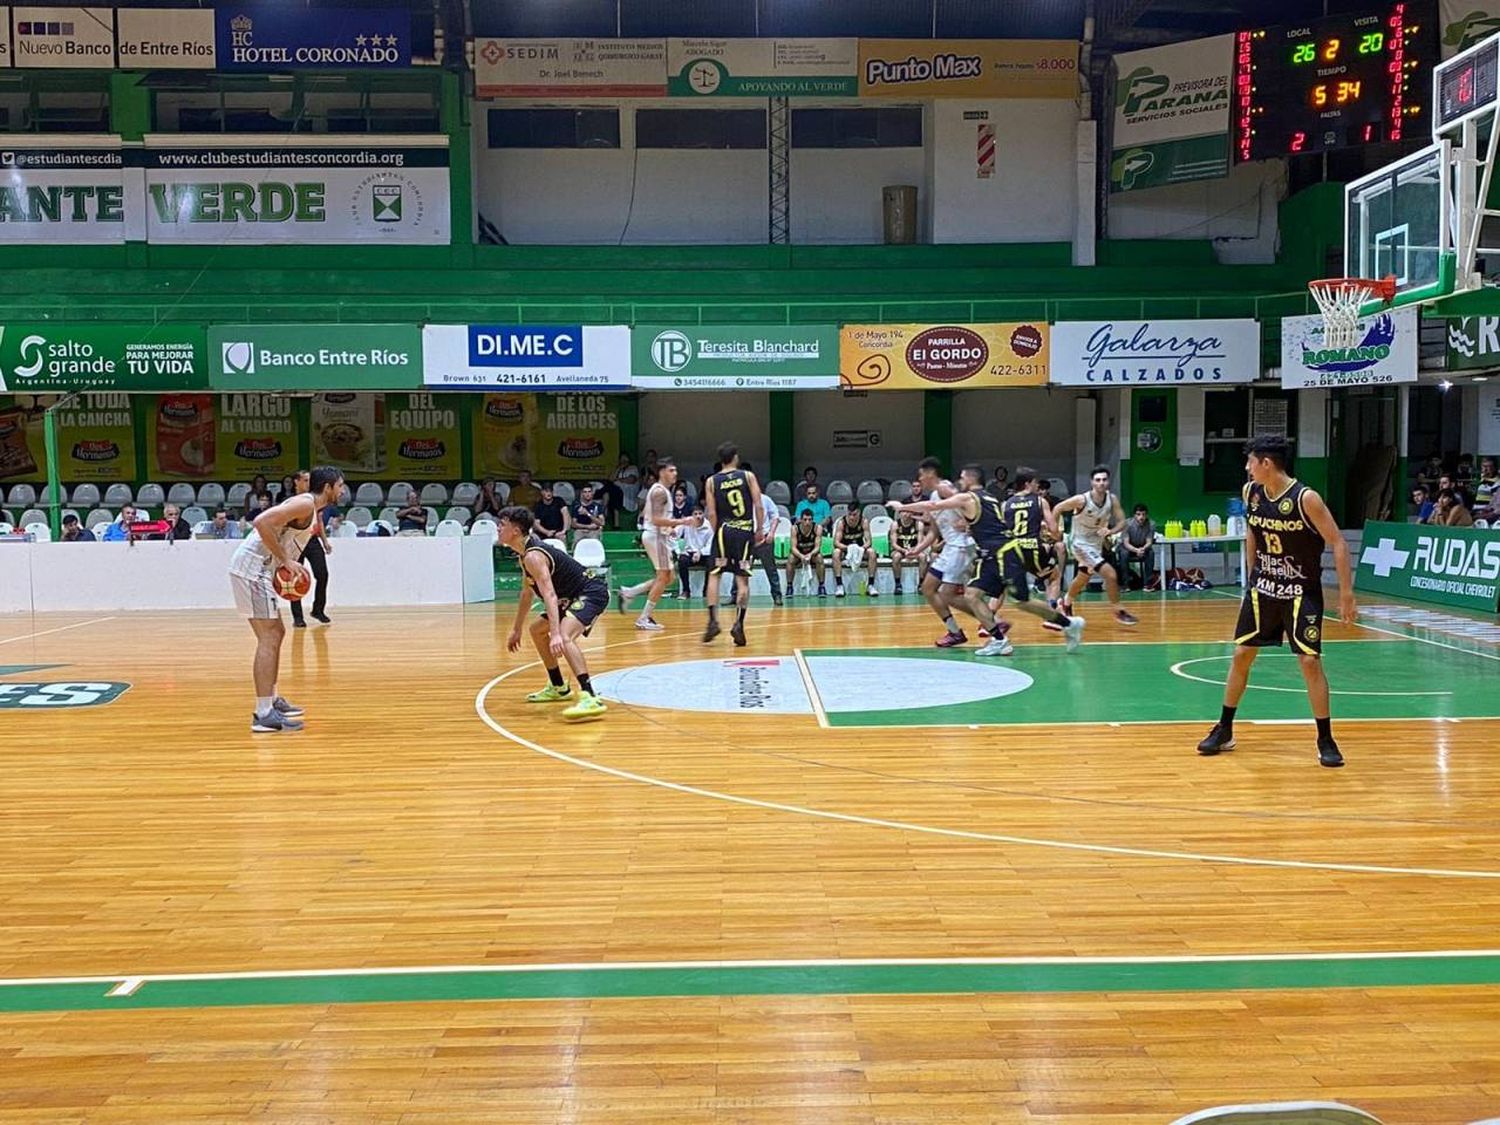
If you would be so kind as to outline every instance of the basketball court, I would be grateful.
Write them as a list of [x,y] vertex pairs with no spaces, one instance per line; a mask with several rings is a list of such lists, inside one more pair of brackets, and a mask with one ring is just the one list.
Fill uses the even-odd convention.
[[37,617],[0,635],[0,694],[19,753],[0,761],[9,804],[0,890],[0,1104],[8,1120],[350,1119],[1161,1122],[1191,1108],[1312,1087],[1400,1121],[1469,1121],[1496,1097],[1500,821],[1493,814],[1497,643],[1491,624],[1454,614],[1375,605],[1363,626],[1327,625],[1328,661],[1346,770],[1320,770],[1291,658],[1268,652],[1257,669],[1234,754],[1202,760],[1193,747],[1217,709],[1237,601],[1219,592],[1134,599],[1140,629],[1116,628],[1096,601],[1087,645],[1075,658],[1029,618],[1015,626],[1016,657],[992,662],[930,648],[937,622],[915,598],[754,608],[748,649],[700,644],[701,608],[661,614],[668,632],[644,637],[612,613],[588,645],[609,716],[578,727],[521,701],[543,679],[535,661],[502,655],[511,609],[343,611],[332,628],[292,633],[281,678],[310,713],[306,731],[265,741],[250,735],[228,673],[249,656],[242,622],[225,613]]

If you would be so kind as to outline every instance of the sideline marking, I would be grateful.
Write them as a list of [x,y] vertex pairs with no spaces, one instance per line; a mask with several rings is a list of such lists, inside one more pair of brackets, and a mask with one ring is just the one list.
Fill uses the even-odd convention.
[[[1214,681],[1182,671],[1187,666],[1203,662],[1233,659],[1233,653],[1180,661],[1170,666],[1170,672],[1182,678],[1213,686],[1226,686],[1226,681]],[[1365,691],[1346,691],[1330,689],[1330,695],[1378,697],[1439,696],[1452,696],[1454,692],[1442,691],[1403,691],[1399,692]],[[1247,688],[1296,694],[1303,694],[1308,690],[1304,687],[1293,688],[1249,683]],[[1295,654],[1273,652],[1265,654],[1286,656]]]
[[0,645],[5,645],[87,626],[116,620],[116,616],[106,616],[55,628],[18,636],[0,639]]
[[538,660],[506,671],[487,682],[475,697],[475,710],[481,721],[502,737],[533,752],[567,764],[624,780],[690,795],[756,808],[848,823],[954,838],[1109,855],[1287,869],[1479,879],[1500,879],[1500,871],[1429,868],[1269,859],[1073,842],[930,826],[756,799],[660,779],[582,759],[545,747],[508,729],[489,714],[485,705],[493,688],[521,672],[541,666]]
[[801,648],[794,648],[793,655],[814,713],[820,726],[825,729],[830,728],[826,709],[817,688],[810,669]]

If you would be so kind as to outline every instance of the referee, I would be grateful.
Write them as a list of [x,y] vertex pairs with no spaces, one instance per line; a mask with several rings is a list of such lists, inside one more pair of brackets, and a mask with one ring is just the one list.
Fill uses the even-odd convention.
[[[775,606],[783,606],[783,595],[780,575],[774,553],[774,531],[779,515],[776,503],[762,490],[761,495],[761,503],[764,515],[764,526],[766,530],[766,540],[754,547],[754,555],[767,577]],[[741,466],[747,472],[754,471],[750,465],[745,464]]]
[[[311,615],[313,619],[324,625],[332,624],[325,612],[329,578],[327,555],[332,553],[332,546],[328,539],[325,520],[329,509],[325,509],[318,516],[316,523],[317,533],[308,540],[301,558],[312,572],[315,584],[315,591]],[[290,603],[294,627],[305,628],[302,600],[295,600]],[[295,479],[295,487],[299,494],[308,490],[310,483],[310,475],[308,469],[298,470]]]

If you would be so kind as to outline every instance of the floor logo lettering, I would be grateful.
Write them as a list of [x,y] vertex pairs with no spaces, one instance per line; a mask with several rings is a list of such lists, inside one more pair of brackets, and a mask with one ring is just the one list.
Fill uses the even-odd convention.
[[[51,709],[89,707],[108,704],[119,698],[132,685],[122,682],[73,681],[13,681],[0,679],[0,709]],[[0,676],[17,675],[67,666],[58,664],[0,666]]]

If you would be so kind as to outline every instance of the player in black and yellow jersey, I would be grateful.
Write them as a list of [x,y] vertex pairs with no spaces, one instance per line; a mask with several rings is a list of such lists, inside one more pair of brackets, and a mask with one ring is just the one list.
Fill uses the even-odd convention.
[[786,567],[785,586],[788,598],[795,595],[795,576],[798,569],[814,569],[817,581],[817,596],[826,597],[825,574],[825,564],[822,553],[823,539],[823,530],[814,518],[811,506],[803,506],[800,511],[798,519],[794,525]]
[[759,485],[754,473],[740,468],[738,448],[727,441],[717,450],[720,469],[707,479],[705,490],[705,510],[714,532],[714,565],[709,574],[705,594],[708,610],[708,623],[702,640],[708,644],[719,635],[718,610],[720,575],[727,570],[734,575],[737,595],[736,620],[730,632],[736,646],[746,645],[744,625],[749,595],[749,563],[756,544],[766,533]]
[[936,534],[925,521],[918,520],[910,511],[903,511],[889,530],[889,548],[894,580],[894,595],[903,596],[903,571],[911,566],[916,568],[919,582],[930,555],[931,548],[936,541]]
[[1323,620],[1322,557],[1325,545],[1332,550],[1338,578],[1341,620],[1351,624],[1357,618],[1349,552],[1339,528],[1319,494],[1290,476],[1288,444],[1284,438],[1263,435],[1248,443],[1246,469],[1250,479],[1243,492],[1247,513],[1250,588],[1245,593],[1235,634],[1236,649],[1227,681],[1221,718],[1198,747],[1198,752],[1208,757],[1234,748],[1233,720],[1260,646],[1280,646],[1285,636],[1298,657],[1317,729],[1317,748],[1321,766],[1339,767],[1345,763],[1331,732],[1330,690],[1321,659]]
[[1016,491],[1002,504],[1000,517],[1004,528],[1004,542],[988,567],[982,566],[977,584],[983,592],[993,597],[1008,593],[1017,609],[1042,619],[1043,624],[1052,626],[1063,633],[1068,651],[1078,651],[1086,621],[1081,617],[1071,617],[1049,606],[1045,600],[1031,601],[1032,578],[1045,584],[1057,567],[1052,545],[1044,539],[1044,531],[1056,532],[1051,511],[1039,494],[1037,470],[1019,466],[1012,480]]

